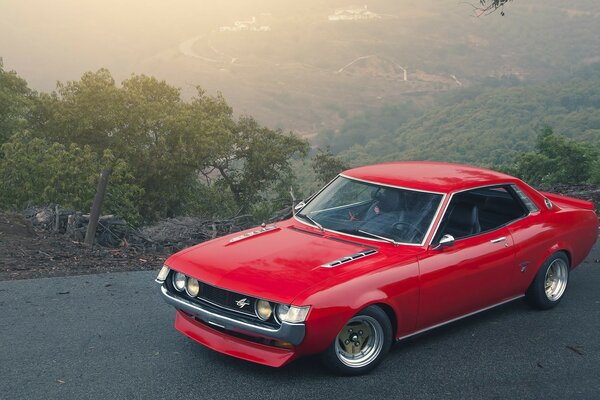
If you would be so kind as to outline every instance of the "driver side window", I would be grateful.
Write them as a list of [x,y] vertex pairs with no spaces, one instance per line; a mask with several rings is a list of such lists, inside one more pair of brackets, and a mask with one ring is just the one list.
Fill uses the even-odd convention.
[[455,194],[450,203],[434,240],[437,242],[446,234],[452,235],[456,240],[497,229],[525,216],[529,212],[522,202],[515,194],[513,189],[509,186],[496,186],[492,187],[480,188]]

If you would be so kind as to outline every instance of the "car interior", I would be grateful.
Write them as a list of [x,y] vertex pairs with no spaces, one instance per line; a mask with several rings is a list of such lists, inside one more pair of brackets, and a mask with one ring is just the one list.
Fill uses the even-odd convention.
[[455,194],[441,223],[441,227],[436,235],[435,242],[439,241],[442,236],[448,234],[458,239],[493,230],[505,225],[526,215],[529,212],[508,186],[500,186],[496,187],[482,188]]

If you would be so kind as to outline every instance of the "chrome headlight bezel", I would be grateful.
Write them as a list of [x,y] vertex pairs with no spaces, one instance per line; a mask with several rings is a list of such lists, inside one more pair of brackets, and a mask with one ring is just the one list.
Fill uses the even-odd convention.
[[193,298],[198,296],[200,292],[200,285],[198,280],[194,278],[188,276],[186,282],[185,286],[185,290],[188,295],[188,296],[193,297]]
[[[185,289],[187,277],[186,275],[180,272],[175,272],[172,276],[172,284],[175,290],[179,292],[183,292]],[[178,282],[182,282],[181,287],[178,286]]]
[[[269,301],[262,299],[258,299],[255,303],[255,312],[257,316],[260,320],[265,321],[269,320],[273,315],[275,310],[273,309],[275,308]],[[261,307],[264,307],[263,310],[268,310],[267,314],[266,315],[260,312]]]

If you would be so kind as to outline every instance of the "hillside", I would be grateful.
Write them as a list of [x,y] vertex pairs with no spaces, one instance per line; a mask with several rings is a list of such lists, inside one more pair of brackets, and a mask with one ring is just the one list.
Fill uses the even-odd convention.
[[[355,164],[401,159],[438,160],[461,162],[484,165],[510,163],[518,153],[532,149],[537,132],[545,125],[552,126],[556,133],[600,147],[600,64],[596,64],[561,82],[523,84],[509,81],[499,86],[490,84],[451,92],[441,98],[435,106],[410,118],[407,112],[392,113],[390,107],[349,120],[338,133],[324,132],[315,141],[321,145],[333,145],[343,158]],[[403,110],[403,105],[397,105],[396,109]]]
[[7,69],[16,69],[37,90],[53,90],[57,81],[76,80],[86,71],[107,67],[120,82],[134,72],[156,76],[182,88],[184,95],[190,96],[198,84],[210,93],[221,91],[237,113],[252,115],[269,126],[296,130],[308,136],[324,129],[338,129],[346,119],[387,104],[409,101],[426,108],[437,94],[482,82],[487,77],[515,76],[526,82],[562,79],[581,66],[600,59],[600,4],[593,0],[519,0],[511,3],[504,18],[497,14],[477,19],[468,4],[455,1],[374,0],[354,6],[348,0],[309,0],[301,2],[282,2],[278,0],[225,0],[211,3],[183,0],[176,3],[152,1],[144,8],[114,0],[78,3],[76,8],[70,0],[35,1],[3,5],[0,15],[0,49]]

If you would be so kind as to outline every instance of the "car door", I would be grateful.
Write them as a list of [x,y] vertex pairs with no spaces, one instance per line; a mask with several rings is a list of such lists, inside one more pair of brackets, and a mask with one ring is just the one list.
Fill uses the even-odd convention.
[[420,279],[420,301],[418,329],[423,329],[481,309],[506,299],[510,291],[507,271],[513,266],[515,258],[512,238],[507,228],[501,228],[493,231],[457,240],[454,245],[437,250],[430,249],[419,261]]
[[[517,268],[514,242],[509,227],[511,223],[520,219],[529,212],[508,184],[475,189],[453,195],[436,234],[435,243],[445,232],[455,236],[455,241],[451,246],[437,248],[431,247],[419,258],[420,284],[420,304],[418,322],[419,329],[424,329],[494,305],[515,297],[514,279],[512,274]],[[455,217],[452,212],[462,208],[462,213]]]

